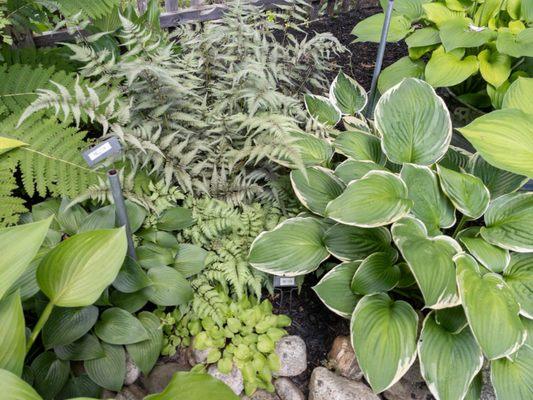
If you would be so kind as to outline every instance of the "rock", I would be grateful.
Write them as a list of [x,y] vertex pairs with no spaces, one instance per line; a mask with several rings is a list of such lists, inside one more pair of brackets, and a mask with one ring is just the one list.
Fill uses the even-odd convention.
[[482,370],[483,378],[483,384],[481,393],[480,400],[495,400],[497,399],[495,394],[494,389],[490,380],[490,363],[486,362]]
[[103,399],[115,399],[116,393],[112,391],[110,391],[106,389],[104,389],[101,394],[100,398]]
[[413,364],[406,374],[396,383],[383,393],[383,397],[387,400],[402,400],[406,399],[419,400],[429,400],[434,398],[431,394],[420,372],[418,359]]
[[223,382],[232,389],[234,393],[238,395],[242,392],[244,388],[243,377],[241,371],[234,364],[232,370],[229,374],[222,374],[217,367],[215,363],[209,367],[207,372],[214,377],[219,380]]
[[133,384],[134,385],[127,386],[123,388],[121,392],[120,392],[116,395],[115,400],[142,400],[146,396],[146,392],[137,385]]
[[323,367],[318,367],[313,370],[310,381],[309,390],[309,400],[379,400],[379,397],[373,393],[371,389],[362,382],[350,380],[334,373]]
[[276,352],[280,359],[281,365],[280,370],[273,373],[277,376],[286,377],[296,376],[307,370],[307,356],[305,343],[301,337],[297,336],[286,336],[279,340],[276,345]]
[[347,378],[355,380],[362,380],[363,374],[359,366],[352,346],[349,337],[345,336],[339,336],[334,341],[328,356],[329,365],[337,371],[341,375]]
[[207,358],[208,355],[211,349],[202,350],[194,349],[192,346],[193,339],[190,346],[189,345],[187,356],[189,364],[192,366],[206,362]]
[[171,356],[168,356],[164,358],[169,362],[174,362],[183,365],[184,367],[191,368],[192,366],[189,362],[189,347],[179,347],[176,352],[176,353]]
[[260,389],[258,389],[250,398],[250,400],[280,400],[280,398],[274,393],[270,393],[264,390]]
[[168,363],[155,366],[147,378],[143,376],[141,379],[143,386],[145,387],[149,394],[158,393],[164,390],[170,381],[173,376],[175,372],[182,371],[188,371],[189,369],[177,363]]
[[137,366],[129,354],[130,353],[126,353],[126,377],[125,375],[124,385],[130,385],[134,383],[139,377],[141,373],[140,369]]
[[300,390],[290,379],[283,377],[274,380],[274,385],[276,389],[276,392],[281,400],[305,400],[305,396]]

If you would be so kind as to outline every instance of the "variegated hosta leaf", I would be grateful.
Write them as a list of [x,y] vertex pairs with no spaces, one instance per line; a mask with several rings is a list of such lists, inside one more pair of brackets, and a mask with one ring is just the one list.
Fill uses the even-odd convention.
[[363,228],[340,224],[335,224],[326,231],[324,238],[324,242],[327,249],[331,254],[340,260],[346,261],[361,260],[365,258],[373,253],[390,249],[391,237],[388,229],[382,227],[374,228]]
[[444,157],[439,161],[439,165],[452,170],[459,172],[466,170],[470,162],[472,154],[465,150],[454,146],[450,146],[447,151]]
[[307,94],[304,97],[304,101],[308,112],[311,116],[319,122],[327,125],[334,126],[340,121],[341,117],[341,113],[326,97]]
[[362,111],[366,106],[368,98],[365,89],[353,79],[341,72],[339,73],[333,82],[330,87],[329,99],[341,112],[342,114],[349,115],[354,115]]
[[271,274],[287,276],[295,276],[309,273],[317,269],[322,262],[330,256],[323,242],[325,227],[317,219],[310,217],[297,217],[286,220],[270,231],[261,233],[252,243],[249,256],[249,262],[254,268]]
[[450,116],[444,101],[439,97],[428,83],[414,78],[407,78],[383,94],[376,106],[375,115],[376,126],[382,137],[382,147],[389,160],[396,163],[411,163],[425,165],[431,165],[443,157],[446,152],[452,136],[452,125]]
[[472,332],[486,357],[491,360],[511,355],[522,345],[526,337],[526,331],[519,317],[519,306],[514,297],[512,292],[500,275],[493,273],[487,273],[483,275],[475,259],[469,255],[462,253],[454,258],[457,268],[457,281],[462,303]]
[[393,250],[394,251],[378,252],[372,254],[363,260],[355,273],[351,282],[351,288],[353,292],[362,295],[366,295],[389,291],[398,284],[401,274],[399,265],[395,265],[397,258],[397,252]]
[[508,250],[500,248],[489,243],[482,238],[480,234],[480,227],[471,227],[462,231],[458,234],[457,238],[476,259],[479,262],[485,267],[493,272],[501,273],[506,268],[510,261],[511,257]]
[[360,265],[360,261],[353,261],[340,264],[336,266],[325,275],[322,278],[318,284],[312,288],[326,307],[335,313],[345,318],[349,319],[360,297],[351,291],[350,285],[353,275]]
[[33,389],[31,385],[16,375],[9,371],[4,369],[0,369],[0,382],[2,382],[2,396],[5,396],[6,399],[13,400],[43,400],[41,396]]
[[369,172],[375,170],[386,170],[386,168],[372,161],[359,160],[347,159],[337,166],[334,173],[340,179],[346,184],[348,184],[352,181],[361,178]]
[[412,217],[406,217],[395,223],[391,230],[394,241],[408,264],[415,278],[424,298],[426,307],[437,309],[451,307],[459,304],[459,297],[457,292],[455,268],[453,258],[457,253],[461,252],[461,247],[455,240],[448,236],[441,236],[429,237],[424,224],[420,221]]
[[533,193],[515,193],[502,196],[491,202],[484,218],[486,226],[481,228],[481,236],[490,243],[500,247],[519,252],[533,252]]
[[431,169],[425,166],[418,166],[414,164],[404,164],[400,174],[401,177],[407,186],[409,198],[413,201],[413,207],[411,213],[425,224],[430,234],[440,234],[440,228],[448,228],[454,225],[456,220],[455,215],[455,210],[452,205],[440,189],[436,175]]
[[513,293],[516,300],[520,306],[521,313],[529,319],[533,319],[533,254],[527,254],[513,253],[511,257],[511,261],[509,265],[505,270],[503,274],[503,278]]
[[344,184],[334,175],[333,171],[320,167],[309,167],[304,170],[306,171],[296,170],[291,171],[290,177],[293,189],[300,202],[311,211],[322,216],[324,215],[328,203],[340,195],[344,189]]
[[533,100],[530,94],[533,90],[533,78],[518,77],[509,87],[507,91],[503,100],[502,108],[513,108],[521,110],[526,113],[531,115],[533,112]]
[[339,134],[335,140],[334,145],[336,152],[340,153],[355,160],[361,160],[372,161],[383,166],[387,160],[381,149],[381,143],[379,138],[371,134],[360,131],[346,131]]
[[447,331],[451,333],[458,333],[462,331],[467,325],[468,327],[468,322],[463,308],[460,304],[459,306],[437,310],[434,311],[434,318],[438,325],[445,329]]
[[[333,149],[330,143],[326,140],[317,137],[309,133],[292,131],[287,133],[290,141],[290,146],[296,148],[302,161],[305,166],[312,166],[317,165],[324,166],[328,165],[333,155]],[[277,162],[289,168],[293,169],[299,167],[289,160],[277,158]]]
[[18,376],[22,375],[26,353],[26,341],[25,324],[23,310],[19,293],[17,292],[0,300],[0,369],[7,370]]
[[384,391],[400,379],[408,371],[416,356],[416,344],[418,317],[413,308],[407,303],[403,301],[393,301],[388,295],[381,293],[363,297],[357,304],[351,319],[351,339],[359,365],[372,389],[377,393]]
[[399,219],[407,214],[412,206],[412,202],[408,197],[407,189],[403,181],[395,174],[384,171],[371,171],[362,178],[350,183],[341,195],[329,203],[326,209],[326,216],[343,224],[364,227],[375,227],[387,225]]
[[458,333],[449,332],[435,320],[435,312],[430,312],[424,322],[418,346],[418,351],[420,362],[421,373],[434,397],[441,400],[462,400],[468,391],[471,383],[483,365],[483,354],[469,328],[464,329]]
[[483,385],[483,373],[479,372],[473,380],[467,393],[463,400],[479,400],[481,396]]

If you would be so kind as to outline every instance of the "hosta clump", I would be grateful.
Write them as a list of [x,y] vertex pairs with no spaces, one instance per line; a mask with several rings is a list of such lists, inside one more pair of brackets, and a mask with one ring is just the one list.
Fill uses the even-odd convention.
[[[346,132],[331,131],[330,143],[338,155],[332,158],[328,168],[317,166],[291,172],[292,185],[297,197],[310,212],[284,221],[274,229],[259,235],[252,245],[249,260],[259,270],[278,275],[295,276],[313,272],[327,259],[337,259],[340,263],[329,271],[313,289],[328,308],[351,321],[352,341],[360,367],[375,392],[382,392],[398,381],[418,357],[423,376],[435,398],[448,400],[479,396],[481,382],[479,374],[485,357],[490,361],[492,383],[499,399],[530,399],[533,376],[533,306],[530,295],[533,288],[533,193],[518,192],[528,178],[498,168],[490,164],[490,145],[483,148],[487,158],[450,146],[452,127],[448,110],[429,84],[414,78],[406,79],[386,92],[377,104],[374,122],[348,115],[361,112],[367,96],[353,80],[341,75],[333,84],[329,97],[307,96],[306,102],[313,117],[333,127],[344,117]],[[475,121],[461,131],[467,136],[483,135],[485,145],[494,140],[498,132],[478,129],[479,122]],[[520,111],[513,120],[501,119],[497,126],[504,131],[527,120],[529,116]],[[511,155],[501,155],[509,162],[525,150],[517,145]],[[524,163],[519,171],[533,177],[532,164]],[[424,322],[420,333],[418,328],[420,318]]]
[[200,318],[191,312],[186,312],[182,315],[178,308],[167,314],[161,311],[156,312],[161,317],[163,329],[165,335],[162,355],[173,355],[179,345],[187,346],[192,343],[192,348],[198,350],[208,350],[206,364],[216,364],[219,371],[224,374],[229,374],[235,365],[242,372],[246,394],[251,395],[259,388],[273,392],[272,376],[280,367],[280,361],[275,351],[275,343],[288,333],[283,328],[291,324],[291,319],[285,315],[276,315],[272,313],[272,304],[267,300],[260,302],[254,297],[244,297],[236,303],[220,290],[220,295],[225,301],[225,314],[222,322],[218,324],[210,317]]

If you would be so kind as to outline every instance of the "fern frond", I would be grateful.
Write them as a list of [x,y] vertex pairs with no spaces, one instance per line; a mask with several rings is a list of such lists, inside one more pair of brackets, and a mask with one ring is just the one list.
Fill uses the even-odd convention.
[[97,0],[99,1],[91,0],[53,0],[58,6],[62,14],[66,16],[73,16],[81,12],[82,12],[84,16],[95,19],[110,14],[113,9],[120,4],[120,0]]
[[17,188],[16,180],[14,174],[16,166],[16,161],[7,155],[0,155],[0,227],[4,227],[15,224],[19,221],[20,214],[28,211],[24,205],[24,200],[13,195],[13,191]]

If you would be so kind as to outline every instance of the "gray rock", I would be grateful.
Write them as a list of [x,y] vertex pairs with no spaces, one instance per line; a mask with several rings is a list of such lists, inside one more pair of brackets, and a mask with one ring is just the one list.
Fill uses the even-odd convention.
[[115,400],[142,400],[146,396],[146,392],[137,385],[133,384],[134,385],[127,386],[125,387],[116,395]]
[[406,399],[419,400],[429,400],[434,399],[421,375],[418,360],[416,360],[406,374],[396,383],[383,393],[383,397],[387,400],[402,400]]
[[158,393],[164,390],[172,378],[175,372],[182,371],[188,371],[188,369],[182,365],[177,363],[168,363],[155,366],[147,378],[143,376],[141,379],[143,386],[145,387],[149,394]]
[[207,372],[214,377],[219,380],[223,382],[232,389],[234,393],[238,395],[242,392],[244,388],[243,377],[241,372],[234,364],[232,370],[229,374],[224,374],[220,372],[215,363],[209,367]]
[[140,376],[141,372],[129,354],[130,353],[126,353],[126,374],[124,382],[124,385],[130,385],[134,383]]
[[250,400],[280,400],[280,398],[274,393],[270,393],[264,390],[260,389],[258,389],[250,398]]
[[298,336],[286,336],[279,340],[276,345],[276,352],[280,359],[281,367],[279,371],[274,371],[275,376],[288,377],[296,376],[307,370],[307,355],[305,342]]
[[323,367],[318,367],[313,370],[310,381],[309,390],[309,400],[379,400],[379,397],[373,393],[371,389],[362,382],[355,381],[339,376]]
[[300,390],[290,379],[283,377],[274,380],[274,385],[276,389],[276,392],[281,400],[305,400],[305,396]]
[[349,337],[345,336],[339,336],[334,341],[331,349],[328,355],[328,362],[329,366],[337,371],[340,375],[353,380],[362,380],[363,374],[359,366],[352,346]]
[[191,340],[191,345],[189,346],[187,355],[188,361],[191,366],[194,366],[198,364],[205,363],[207,359],[207,357],[211,349],[202,350],[194,349],[192,345],[193,340]]
[[101,394],[100,397],[102,399],[115,399],[116,393],[112,391],[105,389],[104,389]]

